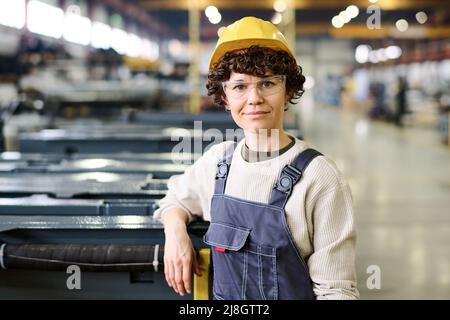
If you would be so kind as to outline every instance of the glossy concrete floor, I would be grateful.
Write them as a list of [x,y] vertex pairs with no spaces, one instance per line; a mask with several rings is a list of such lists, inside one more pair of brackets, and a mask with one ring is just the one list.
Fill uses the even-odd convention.
[[[405,127],[399,128],[387,123],[369,121],[363,116],[351,111],[338,111],[337,108],[321,107],[310,108],[297,106],[301,111],[301,123],[306,141],[331,157],[346,176],[352,189],[357,227],[357,262],[358,284],[362,299],[450,299],[450,148],[440,143],[437,133],[430,129]],[[380,289],[374,288],[377,284],[375,277],[380,274]]]

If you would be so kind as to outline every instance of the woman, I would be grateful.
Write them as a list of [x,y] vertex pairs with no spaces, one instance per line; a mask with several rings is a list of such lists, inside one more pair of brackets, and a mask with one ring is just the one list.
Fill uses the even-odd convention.
[[191,270],[200,275],[194,249],[185,227],[197,217],[212,222],[203,240],[212,247],[214,277],[213,292],[215,299],[356,299],[359,295],[356,286],[355,263],[355,235],[351,194],[347,183],[333,162],[316,151],[307,147],[305,143],[287,134],[283,128],[283,118],[286,105],[302,95],[305,78],[282,34],[271,23],[252,17],[246,17],[230,25],[222,32],[211,59],[207,87],[214,100],[230,111],[235,122],[243,129],[245,137],[238,144],[227,142],[215,145],[181,175],[170,178],[168,194],[160,202],[160,208],[154,216],[163,222],[166,236],[164,264],[167,283],[180,295],[191,292]]

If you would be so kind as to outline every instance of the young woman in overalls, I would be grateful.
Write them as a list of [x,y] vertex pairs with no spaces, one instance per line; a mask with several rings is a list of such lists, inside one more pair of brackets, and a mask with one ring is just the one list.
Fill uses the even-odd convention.
[[287,134],[283,128],[283,119],[286,106],[302,95],[305,79],[284,37],[272,23],[252,17],[246,17],[228,26],[221,34],[210,61],[207,87],[209,95],[231,112],[233,119],[244,132],[245,138],[236,144],[228,141],[213,146],[181,175],[172,177],[168,184],[168,193],[160,202],[160,208],[154,215],[163,222],[166,236],[164,266],[167,283],[180,295],[191,292],[191,271],[200,274],[194,249],[185,227],[192,221],[199,218],[212,222],[203,240],[212,247],[214,299],[353,299],[360,297],[356,285],[355,262],[355,230],[350,189],[345,179],[332,161],[300,140]]

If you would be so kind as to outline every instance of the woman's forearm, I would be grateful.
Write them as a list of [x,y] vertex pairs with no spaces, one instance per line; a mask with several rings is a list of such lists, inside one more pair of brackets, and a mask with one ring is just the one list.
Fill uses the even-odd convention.
[[186,231],[186,228],[189,221],[189,214],[184,209],[178,208],[171,208],[162,213],[161,218],[162,223],[163,223],[166,234],[173,232]]

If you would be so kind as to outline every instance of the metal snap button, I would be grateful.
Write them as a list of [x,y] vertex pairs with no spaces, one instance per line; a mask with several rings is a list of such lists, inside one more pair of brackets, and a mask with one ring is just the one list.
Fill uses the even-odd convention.
[[228,170],[228,168],[227,164],[223,163],[219,165],[218,171],[219,175],[223,177],[227,174]]
[[285,176],[280,179],[280,186],[287,189],[291,187],[292,183],[291,178],[290,178],[286,176]]

